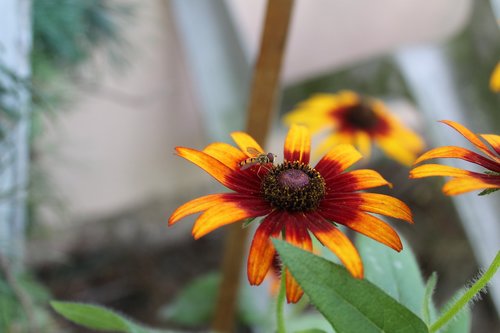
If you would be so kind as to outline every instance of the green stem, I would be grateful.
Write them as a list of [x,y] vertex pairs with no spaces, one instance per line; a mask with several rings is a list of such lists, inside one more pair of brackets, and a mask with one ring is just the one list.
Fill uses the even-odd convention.
[[500,266],[500,251],[499,251],[490,266],[480,279],[469,288],[453,305],[432,324],[429,330],[430,333],[436,332],[446,324],[450,320],[477,294],[481,291],[495,274]]
[[277,298],[276,301],[276,308],[277,328],[277,333],[286,333],[284,321],[284,304],[286,292],[285,276],[284,275],[285,268],[283,266],[282,271],[283,273],[281,277],[279,293]]

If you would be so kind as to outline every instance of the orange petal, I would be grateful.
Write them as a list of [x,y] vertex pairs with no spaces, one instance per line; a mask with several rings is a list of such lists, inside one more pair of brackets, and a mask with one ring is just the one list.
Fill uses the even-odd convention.
[[344,144],[335,147],[326,155],[319,161],[315,168],[322,176],[325,180],[328,178],[338,175],[360,159],[363,157],[352,145]]
[[232,170],[222,163],[213,157],[203,152],[194,149],[182,147],[176,147],[176,151],[178,155],[182,157],[195,164],[207,172],[216,179],[224,185],[228,187],[229,184],[228,177],[231,174]]
[[284,225],[284,222],[280,212],[274,211],[264,219],[257,229],[253,238],[247,262],[247,273],[248,279],[251,285],[259,285],[264,279],[271,266],[275,252],[274,247],[269,237],[278,238]]
[[365,189],[387,185],[390,187],[393,185],[383,178],[380,174],[375,171],[368,169],[361,169],[344,173],[331,178],[326,181],[327,191],[327,199],[330,193],[333,194],[341,192],[352,192]]
[[222,226],[248,218],[263,216],[269,214],[272,209],[268,203],[259,199],[249,199],[233,202],[225,202],[207,209],[204,213],[200,215],[193,226],[192,233],[195,239],[197,239]]
[[488,169],[493,170],[500,170],[500,164],[493,161],[465,148],[452,146],[443,146],[430,150],[423,154],[416,160],[414,164],[416,164],[426,160],[437,158],[456,158],[480,165]]
[[318,214],[310,215],[308,227],[319,241],[337,255],[347,269],[355,278],[363,278],[363,267],[361,259],[357,250],[347,236],[346,236],[331,223],[327,221],[321,216]]
[[490,157],[495,158],[495,157],[490,151],[486,145],[481,141],[477,135],[468,129],[464,126],[460,124],[450,120],[443,120],[439,121],[453,128],[461,134],[474,145]]
[[290,272],[286,267],[285,270],[285,277],[286,293],[287,303],[297,303],[302,297],[304,292],[298,283],[293,277]]
[[204,196],[190,201],[182,205],[175,210],[170,217],[168,223],[169,225],[173,225],[181,219],[189,215],[197,213],[208,209],[218,204],[225,202],[224,198],[226,194],[212,194],[210,195]]
[[329,199],[323,200],[322,207],[327,207],[332,204],[342,210],[346,204],[354,209],[358,209],[369,212],[380,214],[399,219],[412,223],[413,221],[410,208],[403,202],[391,196],[374,193],[353,193],[351,194],[342,194],[333,196]]
[[[286,219],[285,228],[285,237],[286,241],[293,245],[308,251],[312,251],[312,242],[310,237],[306,228],[307,220],[304,215],[300,215],[290,214],[288,219]],[[286,294],[288,303],[296,303],[303,296],[303,290],[287,269],[285,270]]]
[[477,175],[482,175],[473,172],[458,168],[444,165],[434,164],[424,164],[426,165],[419,166],[415,168],[410,171],[410,178],[421,178],[433,176],[449,176],[453,177]]
[[215,142],[209,145],[203,150],[203,152],[213,157],[221,162],[233,170],[239,170],[240,168],[239,163],[248,157],[243,152],[236,148],[226,143]]
[[189,148],[181,147],[176,147],[177,154],[200,167],[225,186],[237,192],[252,193],[258,192],[261,184],[255,179],[249,177],[249,174],[236,174],[234,170],[233,170],[217,159],[204,152]]
[[289,131],[285,141],[284,148],[284,159],[288,161],[299,161],[305,164],[309,164],[310,154],[311,139],[309,131],[306,127],[297,125],[292,125]]
[[447,195],[456,195],[472,191],[477,190],[491,189],[500,188],[500,177],[488,177],[489,181],[484,179],[487,177],[482,175],[483,177],[480,178],[476,177],[462,177],[454,178],[447,182],[443,187],[443,192]]
[[480,134],[481,137],[490,144],[495,151],[496,153],[500,155],[500,137],[499,135],[489,134]]
[[249,157],[253,157],[253,155],[248,152],[248,148],[253,148],[257,150],[262,153],[264,153],[264,150],[262,148],[251,136],[244,132],[232,132],[231,135],[232,138],[244,154],[245,154]]
[[402,251],[402,243],[397,233],[387,224],[378,218],[366,213],[349,209],[345,207],[341,210],[337,209],[324,209],[321,214],[328,219],[346,226],[373,239],[386,245],[398,251]]

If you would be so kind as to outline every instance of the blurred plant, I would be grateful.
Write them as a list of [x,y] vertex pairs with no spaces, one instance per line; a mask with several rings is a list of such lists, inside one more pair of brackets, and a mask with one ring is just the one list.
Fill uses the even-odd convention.
[[45,332],[49,333],[54,331],[55,325],[45,306],[50,297],[46,289],[36,281],[33,278],[30,273],[23,273],[15,272],[10,268],[12,267],[8,260],[4,255],[0,254],[0,332]]
[[316,154],[321,155],[337,144],[348,143],[356,146],[364,156],[369,157],[372,143],[376,143],[388,156],[405,165],[411,165],[417,155],[425,146],[422,138],[404,126],[394,117],[380,100],[361,96],[351,91],[342,91],[336,94],[317,94],[302,102],[292,111],[284,116],[284,122],[289,125],[295,123],[303,124],[309,127],[312,132],[316,133],[328,128],[331,132],[318,148]]
[[[30,126],[31,160],[28,199],[28,225],[32,225],[35,218],[34,212],[42,200],[47,203],[47,198],[52,198],[50,185],[46,176],[37,165],[36,156],[33,146],[35,140],[42,132],[43,119],[47,114],[56,115],[63,102],[69,102],[64,96],[69,91],[62,88],[76,82],[73,76],[78,70],[78,66],[89,60],[96,49],[102,47],[107,49],[115,64],[124,59],[120,50],[124,43],[121,34],[122,25],[120,19],[131,16],[131,8],[108,0],[46,0],[32,2],[33,26],[33,43],[31,57],[32,76],[28,79],[21,78],[4,66],[0,65],[0,76],[5,79],[0,80],[0,142],[3,154],[0,160],[0,174],[10,161],[4,157],[10,154],[12,143],[8,139],[8,133],[15,126],[19,119],[18,111],[11,106],[11,101],[18,98],[20,92],[29,92],[31,99]],[[0,280],[0,332],[53,332],[48,313],[43,306],[49,298],[46,290],[35,282],[28,271],[20,275],[12,270],[8,260],[2,256]],[[0,194],[0,200],[16,195],[20,189],[13,189]]]
[[132,8],[112,0],[91,0],[87,1],[71,0],[45,0],[33,2],[33,46],[31,54],[32,74],[32,96],[33,104],[31,129],[32,127],[32,139],[42,132],[42,116],[47,113],[56,114],[54,110],[60,108],[63,103],[68,103],[68,92],[67,85],[74,85],[79,66],[91,59],[96,49],[102,48],[106,50],[112,64],[121,64],[125,59],[123,48],[126,44],[121,31],[126,23],[125,19],[130,19],[133,13]]
[[[435,164],[428,164],[416,167],[410,171],[410,178],[421,178],[435,176],[449,176],[453,178],[445,184],[443,188],[443,192],[448,195],[455,195],[476,190],[483,190],[479,195],[489,194],[500,189],[500,136],[492,134],[475,134],[462,125],[452,121],[446,120],[440,122],[447,124],[461,134],[477,148],[484,153],[486,157],[464,148],[453,146],[446,146],[433,149],[425,153],[416,160],[416,164],[430,159],[441,158],[455,158],[479,165],[487,169],[484,173],[480,173],[469,171],[454,167]],[[487,142],[491,147],[490,149],[481,139]]]

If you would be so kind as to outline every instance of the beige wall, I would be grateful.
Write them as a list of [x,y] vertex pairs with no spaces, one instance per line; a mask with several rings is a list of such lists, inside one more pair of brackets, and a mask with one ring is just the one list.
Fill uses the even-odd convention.
[[[203,133],[190,87],[182,54],[174,29],[166,0],[133,1],[136,12],[132,22],[125,27],[125,38],[129,44],[125,50],[129,66],[124,66],[124,70],[117,70],[104,63],[102,54],[97,55],[97,61],[83,70],[88,82],[93,82],[95,86],[78,91],[75,103],[52,124],[41,146],[45,170],[66,208],[63,220],[72,222],[97,219],[135,208],[156,197],[161,196],[193,186],[201,179],[208,180],[204,174],[173,154],[175,146],[182,145],[203,148]],[[58,214],[47,214],[46,222],[53,223],[59,218]],[[69,87],[71,95],[81,87]]]
[[[472,0],[434,0],[430,1],[408,0],[295,0],[295,4],[284,66],[284,79],[288,82],[304,79],[331,69],[353,64],[371,57],[390,52],[402,46],[441,40],[449,37],[463,27],[470,14]],[[266,0],[225,0],[239,25],[238,29],[251,59],[255,57],[260,38],[261,25],[264,15]]]

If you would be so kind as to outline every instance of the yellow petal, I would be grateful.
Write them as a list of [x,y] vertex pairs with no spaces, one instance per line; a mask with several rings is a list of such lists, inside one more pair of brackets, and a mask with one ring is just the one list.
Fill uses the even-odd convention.
[[488,134],[480,134],[481,137],[490,144],[496,153],[500,155],[500,135]]
[[248,148],[253,148],[257,150],[262,153],[264,153],[264,150],[262,148],[251,136],[244,132],[232,132],[231,135],[232,138],[244,154],[245,154],[249,157],[253,157],[253,155],[248,152]]
[[213,194],[205,196],[187,202],[176,209],[172,214],[169,219],[168,224],[173,225],[181,219],[189,215],[193,214],[209,209],[209,208],[222,203],[226,201],[224,198],[226,194]]
[[454,167],[444,165],[432,164],[427,164],[415,168],[410,171],[410,178],[421,178],[435,176],[449,176],[453,177],[462,176],[470,176],[473,172],[462,169]]
[[464,126],[460,124],[450,120],[443,120],[439,121],[451,127],[457,131],[461,134],[474,145],[490,157],[494,159],[496,158],[496,156],[492,154],[487,146],[481,141],[477,135],[468,129]]
[[285,141],[284,148],[284,159],[288,161],[299,161],[305,164],[309,164],[310,154],[311,138],[308,130],[306,127],[297,125],[292,125],[289,131]]
[[210,208],[200,215],[193,226],[192,233],[195,239],[197,239],[222,226],[249,218],[267,215],[272,210],[269,204],[261,200],[255,200],[250,200],[231,202],[225,202]]
[[243,152],[236,148],[228,144],[224,143],[217,142],[211,144],[202,151],[213,157],[221,162],[233,170],[239,170],[240,168],[239,163],[248,157]]
[[483,180],[476,177],[470,176],[472,177],[460,177],[454,178],[447,182],[443,187],[443,192],[447,195],[456,195],[476,190],[493,189],[500,188],[500,176],[496,183],[488,183]]
[[495,92],[500,92],[500,62],[498,62],[493,71],[490,80],[490,89]]

